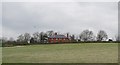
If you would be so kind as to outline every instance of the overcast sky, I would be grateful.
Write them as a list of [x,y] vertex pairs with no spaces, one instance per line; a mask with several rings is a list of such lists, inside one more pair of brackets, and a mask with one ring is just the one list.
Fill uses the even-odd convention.
[[117,34],[118,28],[118,6],[117,2],[80,2],[43,2],[20,2],[15,3],[6,2],[5,4],[5,1],[2,5],[2,30],[3,34],[2,35],[6,37],[12,37],[16,38],[17,36],[26,32],[31,33],[31,34],[38,31],[38,32],[43,31],[53,30],[59,32],[64,33],[69,32],[76,35],[80,34],[83,30],[88,29],[93,31],[95,35],[96,35],[99,30],[105,30],[108,34],[110,38],[112,38]]

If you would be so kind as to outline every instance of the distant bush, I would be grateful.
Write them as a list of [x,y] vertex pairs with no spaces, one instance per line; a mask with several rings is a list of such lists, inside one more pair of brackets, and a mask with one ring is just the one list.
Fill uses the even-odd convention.
[[0,42],[0,47],[2,47],[2,42]]
[[1,43],[0,45],[3,47],[11,47],[16,46],[29,45],[34,45],[38,44],[36,45],[43,44],[63,44],[68,43],[66,44],[73,43],[120,43],[120,42],[116,41],[77,41],[67,42],[63,42],[59,43],[61,42],[51,43],[33,43],[21,42],[14,42],[16,41],[11,42],[7,41],[9,42]]
[[80,42],[76,42],[79,43],[119,43],[116,41],[78,41]]
[[15,45],[13,43],[9,42],[4,42],[6,43],[2,43],[2,47],[13,47]]

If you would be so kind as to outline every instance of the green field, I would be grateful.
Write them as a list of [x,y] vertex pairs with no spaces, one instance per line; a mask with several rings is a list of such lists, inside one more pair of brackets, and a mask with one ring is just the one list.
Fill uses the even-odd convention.
[[118,44],[116,43],[82,43],[76,44],[72,43],[74,44],[54,44],[38,45],[33,45],[23,46],[9,47],[5,47],[1,50],[3,50],[2,62],[5,63],[117,63],[118,61]]

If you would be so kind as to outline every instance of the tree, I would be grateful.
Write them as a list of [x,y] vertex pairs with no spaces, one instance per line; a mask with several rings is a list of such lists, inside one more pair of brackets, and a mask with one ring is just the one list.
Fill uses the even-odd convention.
[[9,39],[10,42],[13,42],[14,40],[13,36],[12,38],[11,36]]
[[44,41],[44,32],[40,32],[40,34],[41,40],[40,38],[41,41],[39,42],[43,43]]
[[41,43],[46,43],[48,41],[48,37],[47,33],[41,32],[40,33],[40,38],[41,42],[40,40]]
[[35,32],[33,35],[34,41],[39,42],[41,41],[41,36],[39,32]]
[[30,43],[35,43],[35,41],[33,37],[30,39]]
[[73,42],[75,39],[75,35],[71,35],[70,37]]
[[7,38],[8,37],[2,37],[1,39],[2,43],[4,43],[8,41]]
[[80,40],[83,41],[93,41],[94,37],[94,36],[93,32],[88,30],[84,30],[80,35]]
[[43,36],[43,43],[47,43],[48,39],[48,35],[45,33]]
[[116,41],[120,41],[120,34],[118,35],[115,36]]
[[49,36],[48,37],[53,35],[54,33],[54,31],[50,30],[52,31],[48,31],[45,33]]
[[24,36],[24,41],[26,42],[30,41],[31,36],[30,35],[29,33],[25,33]]
[[108,37],[107,33],[103,30],[100,30],[97,35],[97,41],[105,41]]
[[20,42],[24,42],[24,36],[22,34],[17,37],[18,38],[17,41]]
[[70,37],[71,42],[76,42],[75,35],[73,33]]
[[29,33],[27,33],[19,35],[17,41],[20,42],[26,42],[30,41],[31,36],[30,35]]

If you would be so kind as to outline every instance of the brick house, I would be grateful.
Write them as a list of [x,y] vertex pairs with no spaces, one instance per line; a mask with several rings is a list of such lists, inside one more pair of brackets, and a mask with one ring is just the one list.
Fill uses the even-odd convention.
[[57,33],[55,33],[55,35],[49,37],[48,40],[49,43],[58,43],[69,42],[68,34],[67,36],[63,35],[57,35]]

